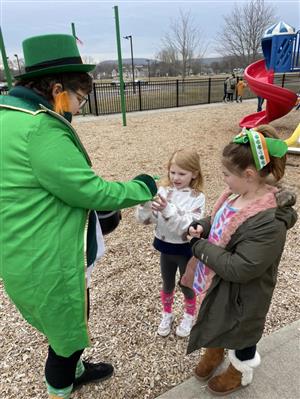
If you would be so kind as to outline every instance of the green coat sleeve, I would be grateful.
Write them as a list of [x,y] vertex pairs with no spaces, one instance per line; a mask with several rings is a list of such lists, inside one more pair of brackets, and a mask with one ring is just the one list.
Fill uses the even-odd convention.
[[69,131],[60,127],[61,122],[43,117],[41,122],[39,128],[31,133],[28,139],[28,146],[29,160],[35,177],[40,185],[54,196],[58,198],[72,207],[78,207],[87,209],[104,210],[111,210],[120,209],[133,206],[148,201],[152,199],[152,195],[149,189],[145,183],[141,181],[117,182],[109,182],[96,175],[87,162],[85,158],[75,144]]
[[286,230],[283,223],[277,222],[262,225],[258,231],[249,229],[243,238],[242,236],[232,251],[227,250],[211,243],[205,239],[199,240],[194,244],[192,249],[195,256],[206,264],[220,276],[223,280],[238,283],[246,283],[262,275],[272,265],[279,262],[284,246],[286,235]]

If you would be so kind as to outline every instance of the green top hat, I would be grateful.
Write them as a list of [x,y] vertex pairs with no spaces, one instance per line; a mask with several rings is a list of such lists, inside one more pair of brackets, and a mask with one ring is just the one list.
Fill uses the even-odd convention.
[[51,74],[67,72],[88,72],[94,69],[96,65],[88,64],[83,64],[76,43],[75,37],[71,35],[61,34],[51,34],[39,36],[31,37],[23,41],[23,51],[25,63],[25,74],[15,76],[16,79],[31,78]]

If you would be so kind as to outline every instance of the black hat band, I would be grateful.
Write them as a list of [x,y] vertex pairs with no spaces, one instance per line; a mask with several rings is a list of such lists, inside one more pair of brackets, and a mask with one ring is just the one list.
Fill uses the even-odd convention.
[[25,67],[25,71],[28,72],[36,71],[41,69],[55,66],[66,65],[83,64],[82,61],[81,57],[65,57],[67,58],[62,58],[54,60],[48,61],[47,61],[33,65],[34,66]]

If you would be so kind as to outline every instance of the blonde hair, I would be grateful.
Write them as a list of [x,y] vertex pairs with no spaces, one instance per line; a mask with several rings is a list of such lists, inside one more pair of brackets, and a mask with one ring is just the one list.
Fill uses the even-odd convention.
[[160,186],[168,186],[172,184],[169,178],[169,174],[171,165],[174,164],[183,169],[197,174],[197,176],[191,180],[190,184],[190,188],[191,188],[198,192],[202,192],[203,188],[203,178],[201,170],[200,161],[200,156],[195,150],[191,149],[181,149],[174,151],[170,158],[167,165],[168,175],[161,181]]

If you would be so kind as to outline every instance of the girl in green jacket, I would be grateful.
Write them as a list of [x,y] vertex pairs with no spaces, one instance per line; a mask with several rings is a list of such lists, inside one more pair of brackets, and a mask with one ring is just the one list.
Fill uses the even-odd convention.
[[[278,267],[285,243],[287,230],[295,224],[297,217],[295,210],[291,207],[295,202],[294,196],[269,185],[270,176],[277,181],[283,177],[285,167],[287,147],[286,143],[280,140],[272,127],[264,125],[252,130],[244,130],[223,149],[223,176],[228,188],[218,200],[210,217],[196,222],[190,226],[189,231],[194,257],[182,279],[182,284],[192,285],[196,266],[195,288],[199,289],[202,302],[196,323],[191,332],[188,353],[205,346],[205,352],[195,370],[195,374],[200,380],[208,380],[208,390],[217,395],[225,395],[250,384],[253,377],[253,371],[260,363],[260,357],[255,346],[262,335],[276,280]],[[211,377],[224,358],[224,348],[229,349],[230,366],[222,374]]]
[[70,398],[71,391],[82,384],[107,378],[113,374],[113,366],[107,363],[92,364],[81,360],[82,350],[90,345],[87,321],[88,317],[87,266],[92,265],[100,253],[103,241],[95,211],[111,211],[133,206],[151,200],[157,191],[155,182],[149,175],[141,175],[128,182],[109,182],[96,175],[92,169],[88,154],[71,124],[72,115],[76,114],[85,103],[92,86],[92,79],[88,74],[95,66],[83,64],[73,36],[56,34],[29,38],[23,42],[26,73],[17,77],[18,82],[8,95],[0,97],[0,120],[1,164],[0,183],[0,275],[9,296],[27,321],[46,336],[49,343],[48,357],[46,362],[45,373],[49,398]]

